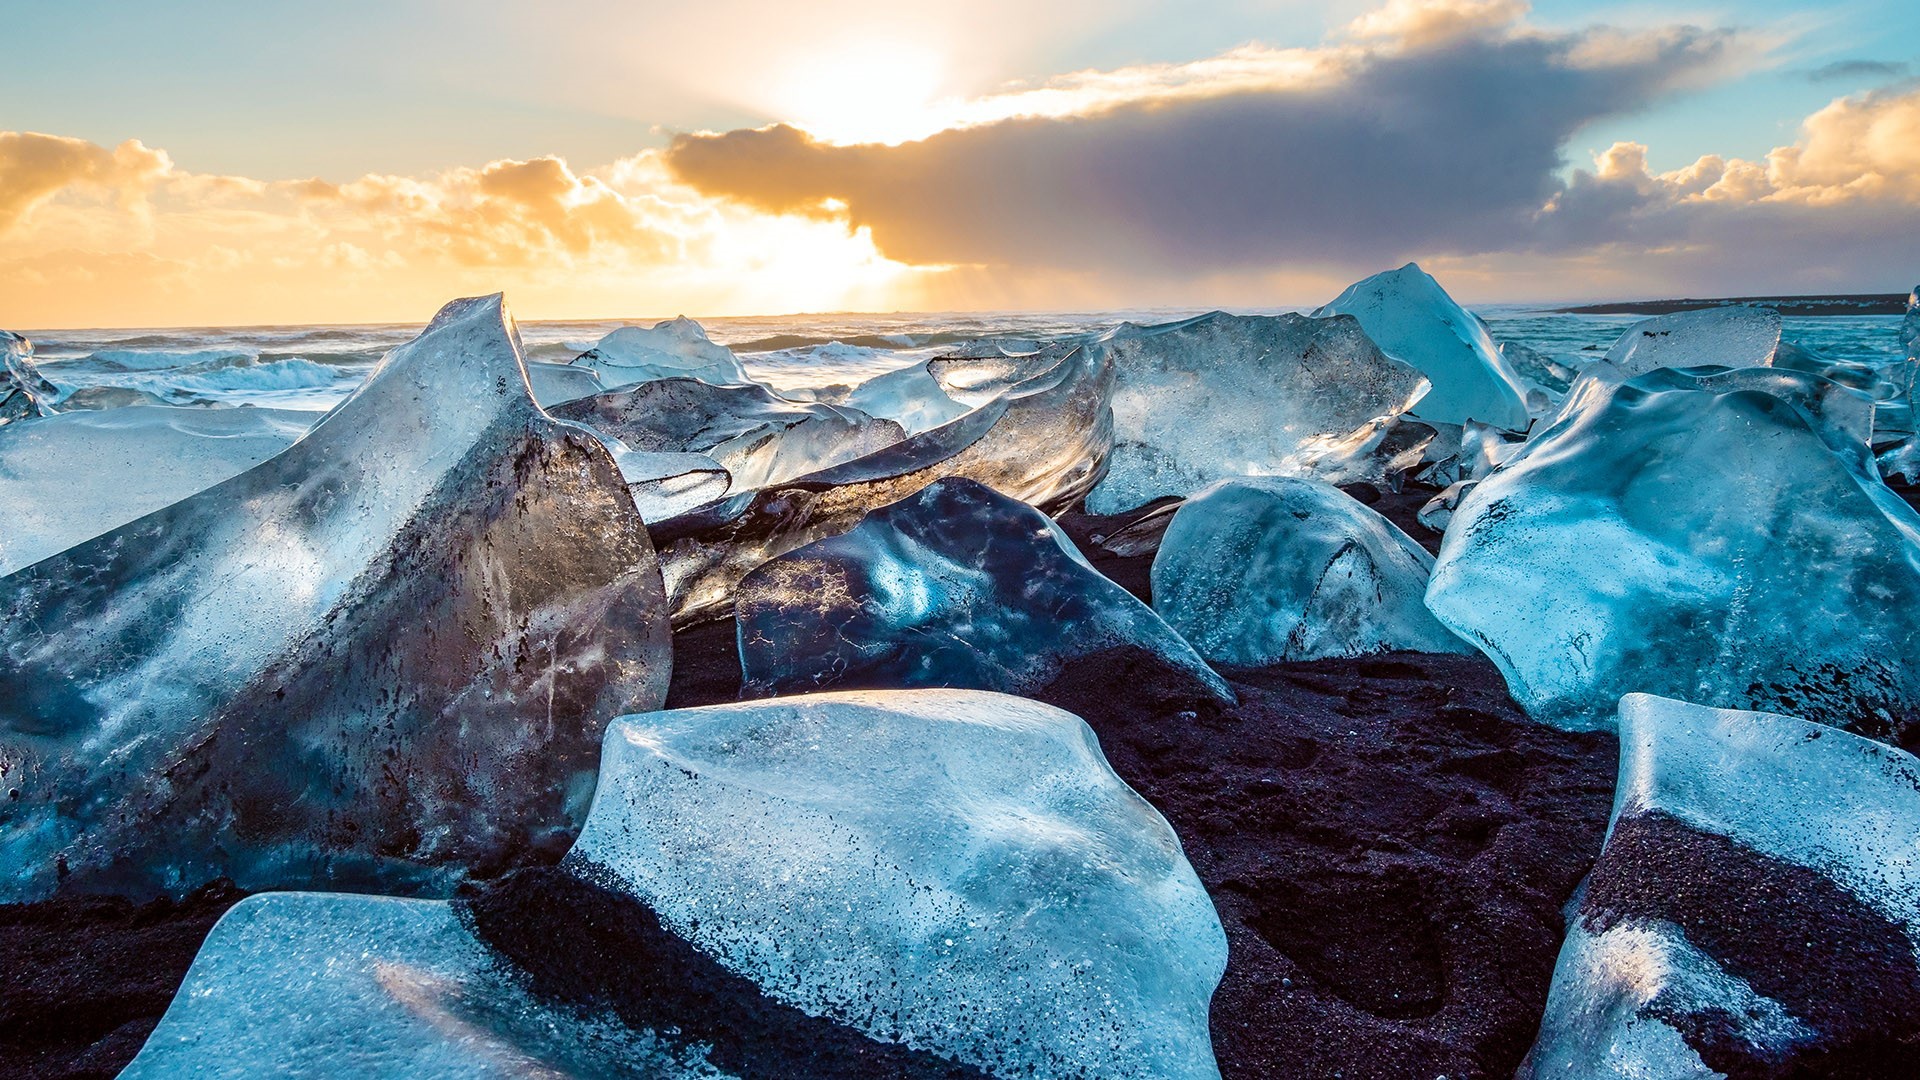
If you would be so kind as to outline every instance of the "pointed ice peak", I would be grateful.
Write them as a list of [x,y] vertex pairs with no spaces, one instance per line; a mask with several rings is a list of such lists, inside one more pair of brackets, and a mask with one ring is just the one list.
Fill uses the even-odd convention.
[[1383,351],[1417,368],[1433,385],[1412,411],[1421,420],[1458,424],[1471,419],[1513,430],[1526,430],[1528,419],[1524,387],[1480,321],[1451,298],[1433,277],[1411,262],[1396,270],[1380,273],[1349,286],[1337,299],[1313,312],[1314,318],[1342,314],[1353,315]]
[[438,312],[419,336],[387,352],[364,383],[315,425],[308,439],[323,431],[342,436],[351,427],[371,441],[390,438],[396,423],[419,433],[432,432],[432,444],[451,449],[468,445],[481,432],[500,423],[523,424],[539,408],[534,402],[516,325],[501,294],[452,300]]

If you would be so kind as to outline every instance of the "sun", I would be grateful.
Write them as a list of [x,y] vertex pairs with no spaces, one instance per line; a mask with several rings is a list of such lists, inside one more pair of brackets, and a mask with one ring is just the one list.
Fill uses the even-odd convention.
[[935,105],[946,74],[946,64],[938,52],[928,47],[894,42],[851,43],[812,54],[774,77],[765,103],[774,116],[828,142],[897,144],[926,136],[942,127]]

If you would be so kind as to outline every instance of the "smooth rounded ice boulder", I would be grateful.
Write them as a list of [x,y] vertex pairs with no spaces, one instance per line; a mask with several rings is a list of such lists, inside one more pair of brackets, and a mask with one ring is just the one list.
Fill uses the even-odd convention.
[[1354,656],[1384,651],[1471,652],[1472,648],[1433,618],[1423,602],[1433,558],[1384,517],[1330,484],[1301,478],[1261,477],[1218,482],[1182,504],[1167,527],[1152,567],[1153,608],[1208,660],[1250,666],[1293,660]]
[[1207,1005],[1226,964],[1226,939],[1214,909],[1167,822],[1112,772],[1088,726],[1072,714],[1026,699],[978,691],[925,690],[820,694],[623,717],[608,729],[598,790],[587,826],[562,867],[632,894],[677,933],[786,1003],[858,1028],[877,1039],[932,1051],[999,1076],[1216,1078]]

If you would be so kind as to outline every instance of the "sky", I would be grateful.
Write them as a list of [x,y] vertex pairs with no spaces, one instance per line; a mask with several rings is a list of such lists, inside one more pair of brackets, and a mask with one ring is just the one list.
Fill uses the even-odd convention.
[[596,318],[840,311],[1046,310],[1317,305],[1357,278],[1416,259],[1461,299],[1482,303],[1908,290],[1920,276],[1920,24],[1908,1],[1616,4],[1560,0],[1101,0],[817,0],[813,3],[434,0],[268,4],[186,0],[165,4],[0,0],[9,63],[0,66],[0,325],[27,328],[421,321],[450,297],[503,290],[522,318]]

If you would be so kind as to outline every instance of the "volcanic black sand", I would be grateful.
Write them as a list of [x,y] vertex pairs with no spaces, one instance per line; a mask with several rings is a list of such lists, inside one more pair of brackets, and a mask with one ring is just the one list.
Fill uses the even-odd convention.
[[[1216,904],[1230,943],[1229,968],[1212,1004],[1214,1045],[1225,1077],[1509,1077],[1532,1043],[1563,930],[1561,911],[1602,844],[1616,762],[1611,736],[1566,734],[1528,722],[1508,697],[1496,668],[1480,657],[1391,654],[1226,671],[1241,704],[1219,710],[1135,659],[1097,656],[1073,665],[1039,697],[1081,714],[1096,731],[1115,770],[1168,817]],[[0,1076],[109,1076],[135,1052],[183,974],[200,939],[236,894],[216,888],[175,906],[71,899],[0,909]],[[741,684],[732,623],[696,627],[676,635],[671,707],[734,700]],[[1151,554],[1113,557],[1089,539],[1128,521],[1069,515],[1061,523],[1105,574],[1144,597]],[[668,1009],[733,999],[726,984],[681,978],[613,994]],[[1438,539],[1411,519],[1432,490],[1392,492],[1350,488],[1430,547]],[[746,1032],[733,1054],[754,1061],[753,1031],[775,1030],[773,1012],[727,1022]],[[523,877],[516,904],[537,906],[550,877]],[[821,1033],[819,1053],[870,1055],[857,1041],[843,1045]],[[589,981],[545,971],[547,986]]]
[[1663,813],[1644,813],[1621,819],[1583,897],[1579,918],[1587,930],[1598,934],[1626,919],[1655,919],[1681,927],[1688,942],[1713,957],[1720,967],[1810,1026],[1818,1035],[1782,1062],[1777,1047],[1752,1047],[1739,1035],[1746,1025],[1718,1010],[1664,1016],[1712,1069],[1736,1077],[1920,1077],[1920,971],[1906,932],[1823,873],[1775,859],[1725,836],[1702,831]]

